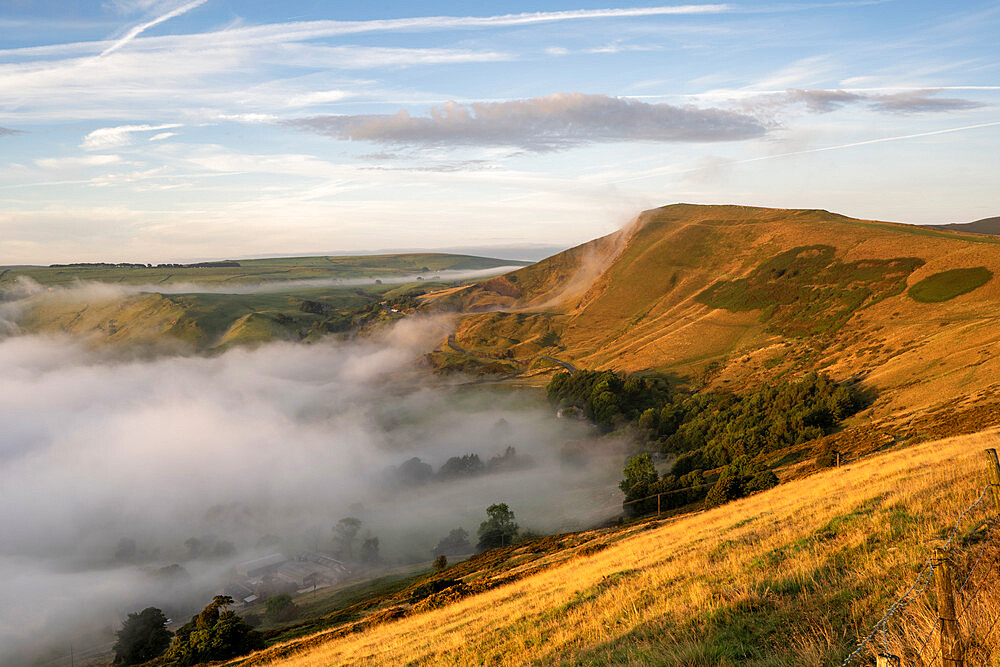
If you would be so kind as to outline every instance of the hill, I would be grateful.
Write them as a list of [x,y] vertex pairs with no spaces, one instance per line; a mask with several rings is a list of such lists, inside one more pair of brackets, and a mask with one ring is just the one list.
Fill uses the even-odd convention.
[[275,340],[305,340],[399,318],[414,308],[413,298],[431,289],[464,284],[471,277],[492,274],[526,263],[482,257],[433,253],[393,255],[277,258],[213,262],[193,265],[79,264],[18,268],[0,272],[0,293],[29,294],[19,302],[18,329],[28,333],[71,332],[115,344],[178,346],[202,350]]
[[1000,216],[996,216],[982,219],[967,223],[953,223],[941,225],[931,225],[932,228],[967,233],[971,233],[993,235],[1000,235]]
[[[353,616],[331,616],[331,629],[282,643],[233,664],[245,665],[406,664],[501,664],[827,665],[840,664],[888,608],[912,583],[919,567],[983,488],[987,474],[980,448],[996,442],[996,431],[897,450],[795,481],[712,510],[632,526],[553,537],[490,553],[430,576],[401,594],[384,596],[378,603],[352,607]],[[961,573],[975,572],[971,560],[986,539],[983,529],[993,510],[982,505],[959,524],[955,559]],[[898,652],[902,642],[926,635],[934,616],[921,596],[886,634],[887,643]],[[982,634],[969,645],[970,661],[1000,651],[1000,638]],[[962,636],[970,637],[971,613],[962,618]],[[492,569],[481,561],[489,555],[503,567]]]
[[861,380],[881,397],[859,420],[911,414],[950,399],[994,392],[1000,361],[991,351],[1000,340],[998,300],[1000,293],[1000,238],[944,231],[920,226],[855,219],[820,210],[792,210],[679,204],[643,212],[630,227],[497,278],[424,296],[428,306],[464,311],[454,338],[434,358],[440,367],[496,360],[524,379],[556,370],[555,359],[578,368],[665,373],[698,388],[746,387],[796,377],[808,371],[825,371],[838,380]]

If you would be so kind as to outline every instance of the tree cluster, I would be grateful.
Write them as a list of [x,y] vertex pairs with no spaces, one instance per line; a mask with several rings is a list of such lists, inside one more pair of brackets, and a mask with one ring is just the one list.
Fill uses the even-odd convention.
[[[679,455],[669,475],[659,476],[649,455],[634,456],[626,465],[621,486],[629,512],[640,513],[656,508],[656,502],[629,503],[653,494],[670,494],[661,497],[660,509],[682,506],[709,496],[710,504],[727,501],[776,484],[774,473],[755,461],[761,454],[820,438],[864,405],[863,397],[849,386],[836,383],[824,374],[810,373],[799,381],[763,386],[744,394],[725,392],[687,392],[670,386],[665,379],[629,377],[609,371],[581,371],[555,375],[546,389],[550,401],[555,407],[579,409],[603,431],[628,427],[635,430],[650,448]],[[713,479],[706,479],[707,471],[720,471]]]
[[508,445],[503,454],[495,455],[485,462],[475,453],[451,457],[435,472],[432,466],[416,456],[388,471],[388,476],[395,486],[409,487],[418,486],[437,481],[444,482],[487,474],[523,469],[532,466],[531,458],[518,455],[514,447]]
[[345,517],[333,526],[333,539],[334,549],[338,557],[343,560],[363,563],[373,565],[381,562],[379,551],[379,538],[367,534],[361,541],[360,547],[355,554],[355,546],[358,541],[361,527],[364,523],[356,517]]
[[469,534],[467,531],[460,527],[450,531],[449,535],[441,539],[438,544],[433,550],[433,554],[437,557],[452,555],[468,554],[472,551],[472,547],[468,540]]
[[233,603],[232,597],[216,595],[211,603],[178,630],[172,644],[165,657],[168,663],[183,666],[195,665],[216,660],[225,660],[264,648],[264,641],[261,634],[256,631],[234,612],[226,608]]

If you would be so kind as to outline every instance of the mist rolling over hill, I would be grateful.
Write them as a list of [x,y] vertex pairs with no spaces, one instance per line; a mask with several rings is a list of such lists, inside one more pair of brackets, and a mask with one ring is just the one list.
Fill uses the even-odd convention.
[[996,77],[998,2],[655,2],[343,3],[308,0],[103,0],[99,2],[0,2],[0,101],[0,667],[526,664],[806,667],[956,664],[987,667],[1000,655],[1000,494],[1000,354],[1000,203],[997,198],[1000,90]]
[[[444,322],[417,318],[401,322],[372,340],[301,345],[277,343],[252,350],[234,350],[213,358],[168,355],[141,359],[106,348],[91,349],[69,338],[22,336],[0,341],[0,425],[0,522],[5,526],[0,565],[8,602],[0,616],[0,660],[13,665],[38,655],[61,656],[66,637],[76,637],[78,651],[129,611],[154,604],[180,615],[223,587],[234,562],[277,551],[329,550],[338,519],[357,515],[367,535],[379,537],[380,556],[387,563],[428,561],[432,548],[456,526],[473,532],[487,503],[507,500],[535,530],[550,531],[585,525],[614,513],[615,463],[576,468],[560,462],[559,445],[589,435],[585,425],[555,419],[542,405],[515,390],[471,389],[415,381],[413,363],[447,333]],[[415,456],[437,471],[449,457],[476,454],[485,463],[514,446],[522,465],[508,471],[406,486],[391,471]],[[165,581],[156,571],[179,562],[188,576]],[[191,554],[189,539],[205,542],[206,554]],[[211,556],[212,544],[230,545]]]
[[[352,565],[353,577],[420,572],[437,544],[457,527],[473,535],[487,504],[507,501],[524,528],[543,533],[590,528],[622,511],[618,482],[623,462],[636,452],[657,451],[664,481],[674,462],[692,472],[673,486],[721,484],[732,457],[701,464],[683,435],[658,441],[646,422],[584,402],[558,419],[537,387],[567,369],[609,370],[667,384],[665,399],[693,419],[693,401],[741,401],[758,384],[789,388],[810,372],[844,383],[857,397],[841,432],[793,437],[791,448],[750,450],[754,468],[780,481],[807,475],[818,452],[835,450],[850,457],[988,426],[998,407],[991,356],[982,351],[996,339],[994,274],[1000,270],[1000,244],[988,237],[849,218],[823,211],[677,205],[647,211],[617,233],[514,270],[498,261],[445,255],[261,260],[261,265],[187,268],[179,278],[151,284],[148,267],[54,267],[4,276],[1,403],[0,505],[6,537],[0,562],[18,611],[0,618],[6,662],[57,656],[68,639],[106,656],[117,617],[152,604],[182,617],[213,593],[235,587],[237,564],[272,554],[337,553],[337,521],[354,516],[379,553],[377,562]],[[300,623],[320,629],[339,604],[335,586]],[[553,566],[564,546],[527,546],[502,558],[542,557],[535,569]],[[468,561],[472,578],[485,566],[502,582],[511,566],[490,558]],[[697,508],[707,488],[667,507]],[[373,594],[366,604],[377,611],[400,602]],[[270,642],[294,635],[269,621]],[[86,615],[67,600],[88,599]],[[339,278],[314,276],[332,265]]]

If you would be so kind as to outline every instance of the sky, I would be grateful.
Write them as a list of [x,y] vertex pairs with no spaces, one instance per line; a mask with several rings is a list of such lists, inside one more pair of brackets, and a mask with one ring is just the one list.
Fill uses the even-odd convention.
[[516,3],[176,0],[0,0],[0,264],[106,261],[165,262],[275,254],[316,254],[386,249],[568,247],[611,232],[643,209],[679,202],[821,208],[857,217],[919,223],[964,222],[1000,214],[996,183],[1000,137],[1000,1],[896,1],[659,3],[588,1]]

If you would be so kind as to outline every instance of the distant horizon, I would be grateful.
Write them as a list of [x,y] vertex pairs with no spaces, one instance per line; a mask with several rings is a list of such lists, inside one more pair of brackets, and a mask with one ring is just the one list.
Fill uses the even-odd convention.
[[[46,267],[54,264],[73,263],[121,263],[166,264],[172,263],[187,264],[203,262],[272,259],[292,257],[323,257],[438,253],[476,256],[494,259],[533,263],[591,240],[586,239],[578,243],[554,244],[530,243],[492,246],[452,246],[435,248],[425,247],[395,247],[351,250],[284,252],[267,252],[234,256],[202,256],[152,261],[140,259],[75,259],[13,264],[0,263],[0,269],[12,269],[24,267]],[[923,226],[969,225],[999,216],[988,216],[974,220],[963,222],[919,223],[884,220],[880,221]],[[700,204],[698,205],[743,206],[754,208],[775,208],[741,204]],[[818,207],[812,207],[805,210],[830,210],[833,214],[840,212]]]
[[750,201],[775,208],[823,207],[853,217],[928,225],[997,215],[995,146],[1000,144],[1000,84],[997,80],[995,36],[1000,29],[1000,8],[991,0],[971,0],[958,6],[921,0],[763,4],[749,0],[671,4],[635,0],[616,6],[603,0],[494,3],[485,8],[456,2],[359,4],[242,0],[110,0],[90,3],[9,3],[0,22],[0,87],[11,93],[0,101],[0,261],[18,265],[116,257],[151,261],[279,253],[288,248],[338,248],[340,253],[380,247],[575,245],[617,230],[637,212],[671,200],[698,203]]

